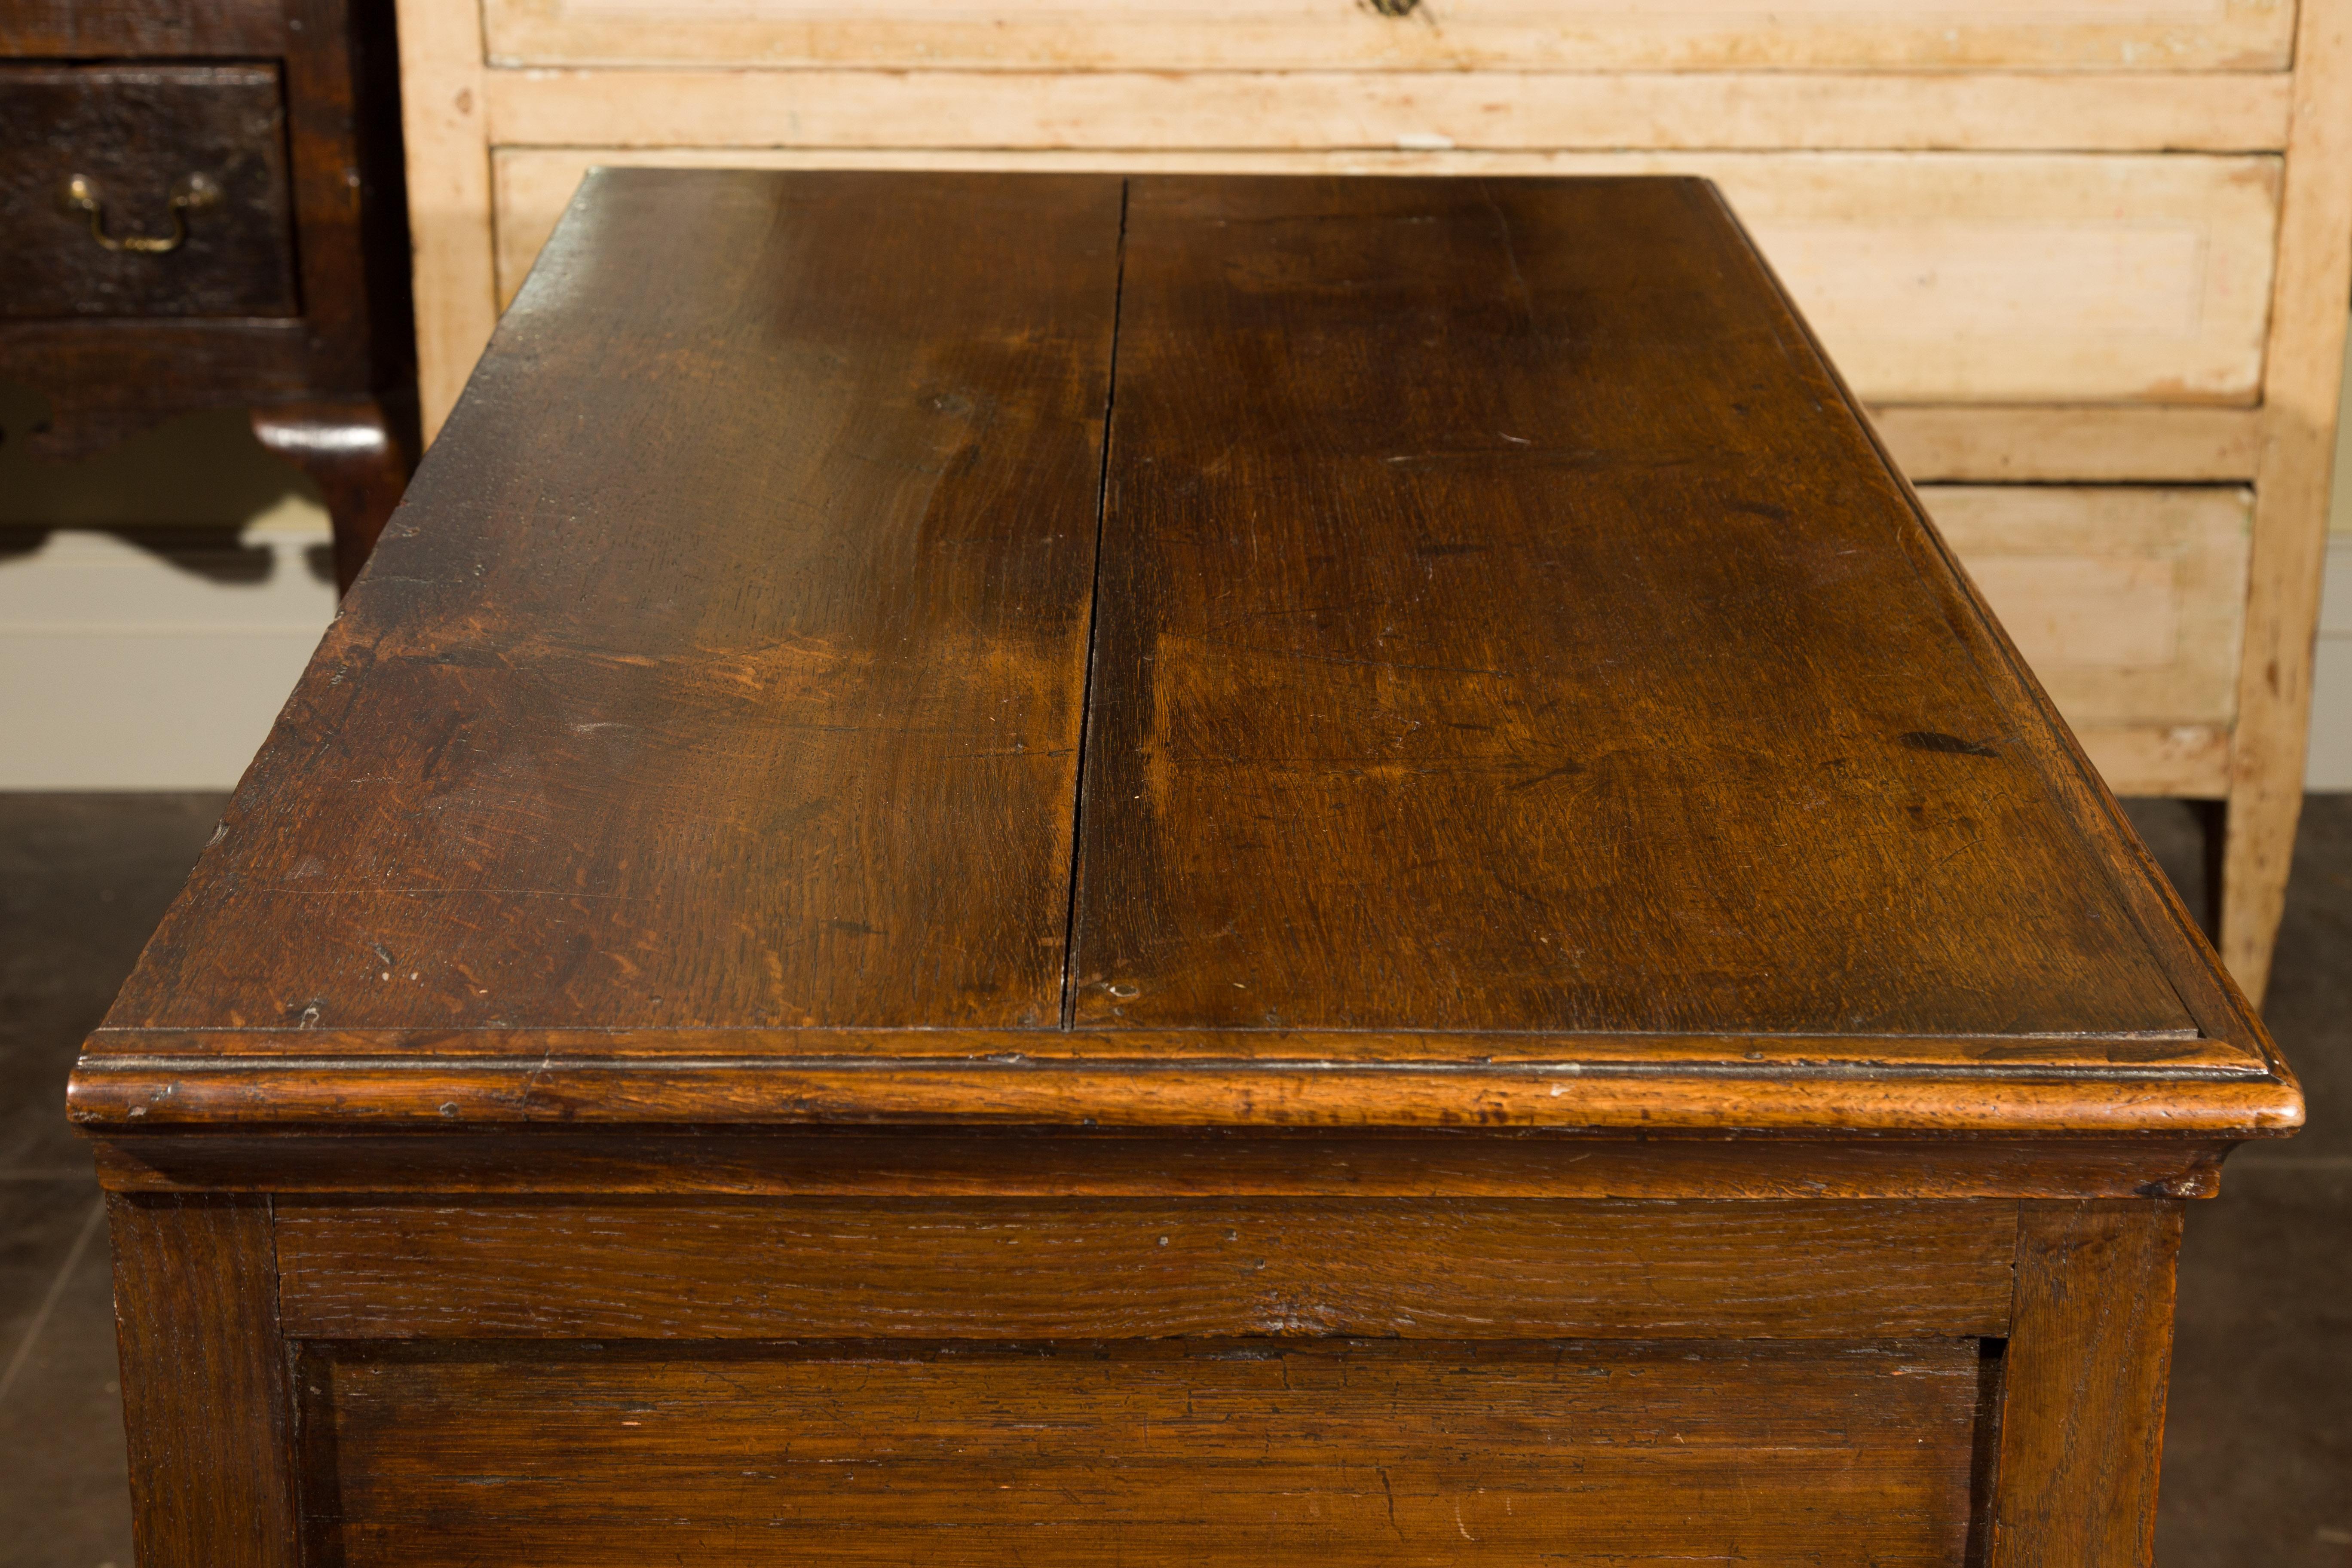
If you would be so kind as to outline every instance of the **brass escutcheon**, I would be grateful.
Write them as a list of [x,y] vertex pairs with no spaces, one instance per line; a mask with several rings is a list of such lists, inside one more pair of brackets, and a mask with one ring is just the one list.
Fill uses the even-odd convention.
[[179,248],[188,237],[187,213],[219,205],[223,192],[215,182],[203,174],[188,174],[174,183],[169,201],[173,232],[161,237],[134,234],[118,237],[106,232],[102,195],[96,184],[86,175],[76,174],[68,178],[59,194],[59,206],[69,216],[86,216],[92,238],[109,251],[162,255]]

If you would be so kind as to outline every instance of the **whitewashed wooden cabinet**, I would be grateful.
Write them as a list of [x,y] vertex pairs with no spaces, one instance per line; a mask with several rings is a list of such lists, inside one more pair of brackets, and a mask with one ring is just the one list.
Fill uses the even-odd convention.
[[1929,0],[399,0],[427,427],[437,426],[585,169],[595,164],[1195,169],[1442,174],[1696,172],[1717,181],[1794,294],[2114,788],[2226,801],[2221,941],[2233,973],[2258,996],[2267,974],[2298,806],[2341,345],[2352,279],[2352,0],[2001,0],[1963,6]]

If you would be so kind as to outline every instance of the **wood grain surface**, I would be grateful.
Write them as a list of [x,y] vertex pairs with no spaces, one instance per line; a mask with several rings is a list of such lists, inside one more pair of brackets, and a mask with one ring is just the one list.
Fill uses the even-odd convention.
[[2014,1288],[2015,1203],[1588,1203],[1266,1200],[1263,1202],[788,1202],[743,1206],[649,1205],[306,1205],[283,1200],[277,1229],[281,1312],[296,1338],[666,1338],[1072,1340],[1329,1334],[1448,1339],[1604,1336],[1811,1339],[2003,1334]]
[[811,1129],[782,1135],[762,1129],[643,1131],[590,1127],[413,1132],[204,1130],[102,1140],[96,1147],[101,1181],[111,1190],[341,1194],[593,1194],[812,1197],[1387,1197],[1781,1199],[2206,1196],[2216,1191],[2225,1140],[1838,1136],[1628,1138],[1596,1134],[1496,1136],[1473,1131],[1403,1135],[1328,1133],[1275,1137],[1230,1134]]
[[2053,801],[2020,729],[2048,729],[2000,671],[1969,604],[1761,265],[1703,182],[1244,181],[1174,177],[1137,182],[1130,200],[1071,1006],[1084,1025],[1683,1029],[1735,1016],[1758,1031],[1996,1034],[2189,1028],[2095,847]]
[[[114,1015],[119,1023],[412,1023],[457,1027],[618,1017],[619,996],[640,1022],[1015,1026],[1055,1019],[1118,231],[1118,183],[1081,177],[1005,184],[832,176],[786,183],[701,175],[627,183],[627,197],[594,202],[513,313],[460,413],[462,435],[440,443],[225,818],[193,896],[169,917]],[[227,930],[300,929],[300,942],[223,942]]]
[[591,180],[89,1056],[73,1100],[86,1126],[733,1122],[1748,1130],[2224,1137],[2294,1126],[2300,1094],[1717,195],[1694,179],[1349,180],[620,170]]
[[256,5],[247,0],[0,0],[0,35],[8,38],[8,53],[22,57],[89,58],[110,56],[165,57],[216,54],[274,55],[287,47],[287,8],[278,5]]
[[2183,1220],[2179,1203],[2031,1202],[2021,1205],[2013,1335],[2006,1360],[1995,1500],[1990,1510],[1989,1568],[2017,1568],[2062,1562],[2085,1568],[2147,1568],[2152,1560],[2178,1257]]
[[966,1346],[665,1347],[620,1352],[492,1346],[320,1352],[304,1364],[305,1428],[322,1434],[320,1544],[346,1566],[525,1561],[552,1568],[674,1560],[866,1564],[1265,1564],[1315,1560],[1370,1565],[1557,1563],[1650,1568],[1712,1559],[1790,1568],[1837,1562],[1903,1568],[1959,1563],[1969,1536],[1970,1454],[1984,1382],[1977,1341],[1827,1344],[1573,1343],[1083,1344],[1016,1350]]
[[141,1568],[296,1568],[296,1436],[285,1347],[278,1336],[277,1280],[268,1199],[115,1195],[109,1202],[134,1539]]

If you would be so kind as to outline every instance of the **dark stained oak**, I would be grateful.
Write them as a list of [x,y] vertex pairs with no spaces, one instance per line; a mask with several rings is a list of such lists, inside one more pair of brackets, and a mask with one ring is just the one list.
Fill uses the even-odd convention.
[[[1023,1026],[1057,1020],[1101,437],[1118,263],[1118,181],[1088,176],[998,184],[841,174],[785,183],[700,174],[673,181],[604,175],[538,265],[455,416],[226,817],[193,897],[168,918],[110,1019],[117,1026],[504,1027],[552,1022]],[[576,411],[590,386],[635,405],[616,426]],[[303,931],[299,942],[220,943],[226,929]]]
[[[250,65],[0,65],[0,319],[101,316],[289,316],[297,313],[291,206],[281,83],[276,68]],[[192,174],[211,179],[218,195],[213,203],[184,214],[178,247],[163,255],[109,249],[92,234],[89,216],[60,210],[64,182],[78,175],[90,183],[105,237],[167,241],[175,233],[169,205],[178,182]]]
[[285,9],[245,0],[0,0],[0,34],[9,40],[10,52],[27,56],[84,58],[103,56],[184,57],[217,52],[259,56],[271,54],[286,47]]
[[1774,1568],[1847,1563],[1907,1568],[1958,1564],[1969,1533],[1970,1447],[1982,1386],[1976,1342],[1947,1340],[1817,1345],[1193,1342],[1077,1344],[1025,1352],[905,1344],[772,1349],[665,1346],[618,1355],[324,1351],[306,1366],[306,1425],[331,1431],[343,1480],[320,1524],[345,1568],[483,1561],[576,1568],[673,1560],[1024,1568],[1118,1563],[1147,1568],[1559,1563],[1652,1568],[1721,1560]]
[[2021,1205],[2014,1308],[2017,1342],[2007,1359],[1996,1486],[1990,1515],[1990,1568],[2020,1568],[2061,1561],[2084,1568],[2143,1568],[2151,1560],[2179,1246],[2184,1219],[2178,1202],[2030,1202]]
[[268,1200],[194,1196],[113,1196],[109,1201],[133,1525],[140,1568],[296,1568],[296,1447],[285,1351],[278,1331],[278,1295]]
[[1694,1030],[1736,1016],[1759,1032],[2011,1035],[2197,1032],[2116,884],[2112,837],[2062,809],[2024,733],[2051,727],[2017,689],[1928,530],[1711,187],[1700,181],[1265,181],[1139,180],[1131,195],[1076,940],[1076,1018],[1102,1026]]
[[1940,543],[1763,265],[1703,181],[1354,180],[604,171],[589,181],[197,870],[92,1046],[76,1104],[88,1123],[992,1121],[1116,1125],[1754,1127],[1992,1132],[2277,1131],[2299,1115],[2294,1083]]
[[[2211,1194],[2231,1147],[2300,1124],[2301,1091],[1713,189],[1693,180],[1359,180],[630,170],[593,174],[546,250],[190,880],[82,1058],[69,1097],[114,1199],[146,1564],[899,1564],[1691,1563],[2147,1568],[2180,1200]],[[313,404],[257,423],[379,508],[388,423],[354,443]]]
[[296,1338],[478,1337],[1070,1340],[1331,1334],[1411,1338],[1617,1336],[1797,1339],[2003,1335],[2013,1297],[2018,1206],[2002,1202],[1862,1205],[1834,1200],[1767,1205],[1281,1200],[1277,1202],[798,1203],[755,1205],[287,1205],[277,1225],[281,1312]]

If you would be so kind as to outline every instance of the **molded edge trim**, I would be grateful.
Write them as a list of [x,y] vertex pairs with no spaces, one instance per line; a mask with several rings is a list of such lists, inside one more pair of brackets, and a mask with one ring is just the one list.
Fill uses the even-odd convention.
[[2292,1079],[2189,1069],[1902,1069],[1835,1067],[1315,1061],[1098,1061],[560,1057],[226,1059],[157,1056],[85,1057],[68,1089],[71,1119],[91,1129],[216,1124],[658,1124],[1574,1129],[2062,1134],[2164,1133],[2196,1137],[2281,1135],[2302,1124],[2303,1100]]

